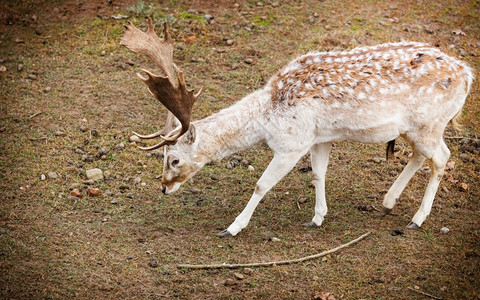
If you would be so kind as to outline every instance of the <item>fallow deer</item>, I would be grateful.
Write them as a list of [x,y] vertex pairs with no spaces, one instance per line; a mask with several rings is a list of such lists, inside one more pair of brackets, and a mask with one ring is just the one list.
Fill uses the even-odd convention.
[[[274,157],[258,181],[250,200],[244,209],[227,229],[219,233],[220,236],[235,236],[246,227],[256,207],[264,195],[296,165],[297,161],[310,151],[316,194],[315,213],[313,219],[304,225],[315,228],[321,225],[327,212],[325,193],[325,176],[332,142],[344,140],[366,143],[388,143],[387,152],[392,152],[395,138],[402,137],[413,147],[413,157],[392,185],[383,200],[383,214],[388,214],[411,178],[428,158],[432,164],[431,175],[420,207],[407,227],[419,228],[429,214],[450,153],[442,135],[449,122],[455,127],[474,77],[472,71],[466,64],[436,48],[421,43],[409,42],[391,43],[370,47],[360,47],[346,52],[312,52],[295,59],[271,78],[264,87],[248,95],[232,106],[201,120],[190,122],[192,107],[200,92],[196,94],[186,88],[183,73],[173,62],[173,41],[164,24],[164,36],[161,40],[155,33],[151,18],[146,33],[129,24],[120,43],[133,51],[149,57],[159,66],[163,74],[157,75],[145,70],[147,77],[137,74],[147,85],[151,93],[169,109],[166,128],[151,135],[135,134],[144,139],[159,137],[163,140],[154,146],[140,148],[144,150],[152,150],[164,146],[164,164],[161,184],[163,193],[172,194],[208,162],[217,161],[236,152],[264,141],[273,151]],[[177,128],[172,128],[172,121],[176,118],[181,123]]]

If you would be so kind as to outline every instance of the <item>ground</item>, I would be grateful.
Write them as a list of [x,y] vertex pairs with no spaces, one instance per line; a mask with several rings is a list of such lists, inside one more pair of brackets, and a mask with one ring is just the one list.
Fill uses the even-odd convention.
[[[167,1],[58,1],[8,1],[0,3],[0,174],[0,296],[9,299],[52,298],[148,299],[165,298],[263,298],[320,299],[323,293],[332,293],[336,299],[427,299],[420,291],[445,299],[480,299],[479,171],[480,85],[476,79],[462,115],[463,132],[448,127],[444,137],[453,154],[430,215],[419,231],[404,229],[419,206],[429,174],[428,163],[415,175],[390,216],[380,217],[381,199],[408,159],[409,147],[399,139],[394,160],[384,161],[384,146],[337,142],[333,148],[326,183],[329,212],[321,228],[315,229],[300,226],[313,217],[314,193],[307,157],[268,194],[256,211],[249,226],[236,237],[220,239],[215,234],[228,226],[247,203],[257,180],[273,155],[263,144],[205,167],[175,195],[160,195],[161,154],[140,152],[129,140],[132,130],[146,133],[161,129],[166,113],[134,74],[144,68],[156,69],[150,62],[118,45],[127,19],[144,29],[146,16],[151,14],[157,25],[167,20],[176,41],[175,60],[186,73],[187,82],[196,89],[204,85],[205,93],[194,106],[194,119],[212,114],[264,85],[271,75],[294,57],[312,50],[341,50],[363,45],[410,40],[430,43],[480,69],[480,4],[476,1],[287,1]],[[231,270],[190,270],[176,267],[182,263],[246,263],[299,258],[338,246],[370,230],[373,234],[355,245],[321,259],[285,266]],[[85,171],[92,168],[102,168],[106,179],[87,182]],[[100,189],[99,197],[85,195],[88,187]],[[70,189],[76,187],[84,195],[80,198],[72,197]],[[249,169],[240,162],[247,159],[254,169]],[[443,226],[451,231],[442,234]]]

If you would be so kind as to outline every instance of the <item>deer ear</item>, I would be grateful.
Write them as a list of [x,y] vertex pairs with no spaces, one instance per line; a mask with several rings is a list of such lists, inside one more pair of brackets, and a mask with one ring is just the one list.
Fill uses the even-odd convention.
[[195,142],[196,136],[196,131],[195,126],[191,123],[188,130],[185,135],[187,143],[192,144]]

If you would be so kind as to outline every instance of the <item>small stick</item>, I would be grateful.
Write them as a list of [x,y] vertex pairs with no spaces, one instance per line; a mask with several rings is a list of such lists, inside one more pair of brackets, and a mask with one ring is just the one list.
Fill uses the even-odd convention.
[[335,248],[328,250],[322,252],[317,254],[296,259],[280,261],[276,261],[259,263],[233,264],[217,264],[203,265],[181,264],[176,265],[178,268],[201,269],[212,269],[227,268],[234,269],[232,268],[251,267],[264,267],[289,264],[297,263],[321,257],[332,253],[349,246],[363,239],[371,234],[371,232],[367,232],[361,236],[345,244],[343,244]]
[[437,297],[433,295],[423,292],[419,290],[413,289],[415,288],[408,287],[409,290],[416,292],[431,298],[441,300],[444,298]]
[[31,119],[43,113],[44,112],[40,111],[38,112],[37,112],[27,118]]
[[301,198],[297,198],[296,203],[298,210],[301,210],[301,208],[298,200]]
[[372,209],[376,211],[381,212],[381,210],[377,208],[373,205],[371,205]]

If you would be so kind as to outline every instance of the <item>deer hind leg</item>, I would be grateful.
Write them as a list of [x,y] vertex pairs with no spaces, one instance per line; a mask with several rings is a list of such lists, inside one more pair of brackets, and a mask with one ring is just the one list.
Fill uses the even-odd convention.
[[391,212],[396,202],[410,180],[422,165],[426,158],[414,148],[414,154],[412,158],[390,188],[384,198],[383,205],[382,215],[386,215]]
[[322,223],[327,212],[327,206],[325,194],[325,175],[327,170],[329,155],[331,148],[331,143],[315,144],[310,150],[311,155],[312,169],[314,175],[315,189],[316,194],[315,209],[315,214],[311,222],[303,224],[304,226],[311,227],[319,227]]
[[265,171],[257,183],[254,192],[245,208],[230,226],[225,230],[217,234],[222,237],[229,236],[234,236],[247,226],[255,209],[264,195],[284,177],[295,166],[298,161],[306,152],[293,152],[291,153],[275,153],[274,157]]
[[432,170],[428,185],[420,207],[414,216],[411,223],[406,227],[413,229],[419,228],[425,220],[430,213],[435,195],[436,193],[442,177],[444,173],[444,170],[450,156],[450,152],[447,146],[442,139],[438,146],[433,152],[430,158],[432,162]]

